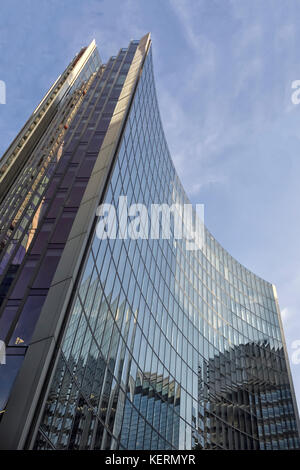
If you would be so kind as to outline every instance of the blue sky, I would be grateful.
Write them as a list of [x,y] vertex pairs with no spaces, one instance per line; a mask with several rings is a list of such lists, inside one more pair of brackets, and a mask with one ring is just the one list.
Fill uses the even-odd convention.
[[[205,204],[205,218],[207,226],[224,247],[245,266],[276,285],[285,329],[287,346],[291,358],[293,341],[300,339],[300,219],[299,215],[300,135],[300,107],[291,103],[291,83],[300,78],[300,3],[296,0],[84,0],[1,0],[0,33],[0,79],[7,83],[7,105],[0,105],[0,154],[2,154],[50,86],[80,48],[95,37],[103,62],[133,39],[138,39],[150,30],[152,36],[156,84],[164,126],[171,153],[180,177],[192,201]],[[297,396],[300,403],[300,364],[291,364]]]

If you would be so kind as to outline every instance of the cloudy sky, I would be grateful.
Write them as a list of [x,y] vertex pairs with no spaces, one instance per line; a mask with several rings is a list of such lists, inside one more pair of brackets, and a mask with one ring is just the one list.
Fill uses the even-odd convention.
[[[132,39],[138,39],[148,31],[152,33],[154,62],[157,90],[166,135],[177,170],[192,201],[205,204],[205,218],[207,226],[224,247],[243,264],[262,277],[274,283],[277,287],[289,354],[292,359],[294,341],[300,340],[300,216],[300,106],[291,103],[292,81],[300,79],[300,4],[297,0],[50,0],[1,0],[0,33],[0,80],[5,81],[7,89],[7,105],[0,105],[0,154],[2,154],[50,86],[80,48],[95,38],[103,61],[114,55]],[[300,364],[291,364],[297,395],[300,403]]]

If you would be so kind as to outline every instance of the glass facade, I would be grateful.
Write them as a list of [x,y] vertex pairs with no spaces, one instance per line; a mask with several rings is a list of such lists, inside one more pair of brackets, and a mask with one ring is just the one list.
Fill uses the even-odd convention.
[[[88,449],[185,449],[200,448],[265,449],[295,448],[299,446],[298,435],[284,355],[277,310],[272,286],[248,271],[232,258],[206,230],[204,251],[186,251],[183,240],[99,240],[95,234],[87,254],[86,264],[73,303],[58,366],[48,399],[36,448],[51,445],[56,448]],[[149,207],[154,203],[188,203],[187,198],[175,171],[167,146],[159,114],[150,53],[147,57],[131,109],[105,199],[117,207],[119,195],[128,195],[128,205],[139,202]]]
[[[82,264],[67,312],[64,330],[55,364],[48,372],[48,387],[40,400],[39,417],[35,422],[33,449],[148,449],[155,450],[188,449],[295,449],[300,448],[297,424],[297,414],[274,287],[248,270],[230,256],[205,228],[205,244],[201,250],[187,251],[185,239],[98,239],[96,232],[96,218],[87,245],[83,255]],[[58,172],[56,181],[65,181],[54,193],[54,208],[63,207],[61,224],[52,224],[53,216],[48,214],[34,243],[34,257],[28,258],[22,272],[25,277],[19,284],[15,281],[5,301],[7,316],[14,317],[22,298],[22,313],[10,333],[10,344],[14,349],[21,338],[21,347],[25,349],[57,265],[73,220],[72,215],[80,203],[86,183],[103,140],[138,45],[135,40],[98,72],[89,89],[89,101],[85,98],[68,131],[70,138],[62,153],[61,164],[70,169]],[[130,204],[141,203],[150,209],[151,204],[190,203],[175,170],[164,135],[155,88],[151,48],[146,55],[114,158],[114,163],[103,194],[98,199],[118,207],[119,196],[126,195]],[[47,270],[36,260],[40,249],[45,247],[45,238],[48,244],[43,256]],[[17,373],[19,356],[15,355],[12,367]],[[76,129],[84,125],[85,137]]]

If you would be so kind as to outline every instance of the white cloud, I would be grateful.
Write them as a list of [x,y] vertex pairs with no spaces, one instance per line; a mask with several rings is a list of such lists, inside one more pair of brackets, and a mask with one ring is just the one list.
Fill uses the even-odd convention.
[[200,79],[208,75],[213,75],[216,70],[216,45],[203,34],[201,32],[201,25],[199,22],[199,18],[201,18],[201,9],[202,1],[192,2],[187,3],[185,0],[170,0],[169,3],[177,17],[182,29],[183,34],[187,43],[195,56],[190,72],[190,79],[188,84],[185,85],[192,87],[199,82]]

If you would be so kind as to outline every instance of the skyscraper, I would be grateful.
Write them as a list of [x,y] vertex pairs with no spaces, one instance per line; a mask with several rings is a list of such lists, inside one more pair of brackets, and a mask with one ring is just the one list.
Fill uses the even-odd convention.
[[53,86],[9,148],[0,163],[1,232],[0,247],[0,337],[6,344],[6,364],[0,366],[1,419],[0,426],[0,447],[7,449],[299,449],[299,425],[297,408],[284,339],[275,287],[252,273],[231,257],[206,228],[203,247],[196,250],[186,250],[186,240],[162,236],[157,239],[120,237],[101,239],[97,236],[97,207],[103,202],[118,206],[119,197],[126,195],[129,204],[189,204],[188,199],[178,178],[169,153],[160,117],[154,82],[150,35],[133,42],[105,64],[101,63],[94,41],[80,52]]

